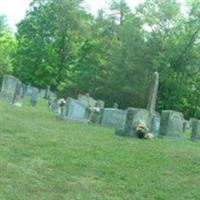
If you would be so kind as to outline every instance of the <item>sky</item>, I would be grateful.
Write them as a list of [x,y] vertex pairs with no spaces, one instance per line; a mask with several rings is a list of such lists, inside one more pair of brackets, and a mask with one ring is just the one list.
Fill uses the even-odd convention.
[[[0,0],[0,15],[4,14],[7,18],[8,23],[13,30],[15,31],[16,29],[16,23],[20,22],[20,20],[24,18],[26,11],[29,7],[31,0]],[[107,7],[106,6],[106,2],[108,2],[108,0],[85,0],[85,4],[86,4],[88,9],[94,14],[96,14],[99,9]],[[133,8],[139,3],[143,1],[144,0],[126,0],[130,7]]]

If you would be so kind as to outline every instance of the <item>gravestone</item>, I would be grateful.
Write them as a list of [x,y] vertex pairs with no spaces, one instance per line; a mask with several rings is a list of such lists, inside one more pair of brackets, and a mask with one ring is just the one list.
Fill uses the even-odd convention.
[[47,99],[49,98],[51,90],[51,87],[48,85],[45,90],[45,94],[44,98]]
[[102,119],[103,115],[103,112],[105,103],[103,101],[99,100],[97,100],[96,104],[92,111],[91,110],[91,114],[90,121],[95,124],[101,124]]
[[106,127],[108,127],[118,129],[123,129],[125,126],[127,114],[127,112],[123,110],[111,108],[105,108],[103,111],[102,119],[101,124],[102,125]]
[[119,108],[119,104],[115,102],[113,105],[113,108],[118,109]]
[[13,100],[13,104],[18,106],[22,106],[23,94],[23,84],[20,82],[18,82],[16,86],[16,87]]
[[151,125],[151,116],[149,111],[145,109],[135,108],[128,108],[127,111],[127,116],[125,126],[123,129],[118,129],[116,132],[117,135],[132,137],[137,138],[137,133],[136,131],[137,125],[142,124],[143,124],[147,127],[146,128],[150,129]]
[[30,84],[26,86],[25,96],[31,97],[33,92],[33,88]]
[[0,97],[0,99],[5,100],[7,102],[12,103],[16,103],[14,102],[20,100],[20,98],[19,98],[21,94],[21,89],[20,89],[22,84],[21,81],[20,81],[16,78],[10,75],[4,75],[3,78],[1,90]]
[[162,111],[161,118],[160,130],[159,135],[162,136],[176,137],[180,137],[183,132],[183,120],[184,122],[183,114],[179,112],[170,110],[164,110],[166,111]]
[[154,113],[152,117],[151,131],[154,135],[158,135],[159,134],[160,124],[161,118],[159,113]]
[[39,91],[39,95],[41,98],[45,98],[46,90],[44,89],[40,89]]
[[76,100],[72,98],[68,98],[66,103],[65,110],[65,118],[68,119],[74,120],[76,121],[87,122],[86,115],[86,105],[82,102],[81,102],[78,100]]
[[199,140],[200,140],[200,120],[196,119],[191,119],[192,130],[191,139],[192,141]]
[[30,100],[31,106],[35,107],[37,103],[38,93],[39,93],[39,89],[34,87],[31,87],[31,91],[32,91],[30,98]]

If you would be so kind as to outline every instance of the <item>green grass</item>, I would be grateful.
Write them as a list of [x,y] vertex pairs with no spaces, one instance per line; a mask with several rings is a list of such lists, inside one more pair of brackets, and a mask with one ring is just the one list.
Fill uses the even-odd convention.
[[119,137],[114,134],[114,130],[86,124],[75,123],[57,120],[53,114],[48,112],[46,106],[43,102],[35,108],[31,108],[26,104],[22,109],[0,102],[0,200],[112,200],[184,200],[200,200],[200,144],[191,142],[189,140],[173,141],[162,139],[157,139],[150,141],[141,140]]

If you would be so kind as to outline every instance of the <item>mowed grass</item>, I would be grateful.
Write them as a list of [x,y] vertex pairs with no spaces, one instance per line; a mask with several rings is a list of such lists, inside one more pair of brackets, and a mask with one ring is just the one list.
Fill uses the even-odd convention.
[[141,140],[119,137],[114,134],[114,130],[92,125],[57,120],[53,114],[47,111],[47,105],[43,102],[35,108],[31,108],[27,103],[22,109],[0,102],[0,200],[145,200],[200,200],[200,144],[191,142],[187,139],[179,141],[160,139],[156,139],[151,141]]

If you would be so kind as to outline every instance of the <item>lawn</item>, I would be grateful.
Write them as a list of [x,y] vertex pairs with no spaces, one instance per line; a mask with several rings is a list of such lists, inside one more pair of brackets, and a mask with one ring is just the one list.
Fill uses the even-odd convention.
[[157,139],[151,141],[126,138],[120,137],[115,135],[114,130],[92,125],[57,120],[53,114],[48,112],[46,104],[42,102],[35,108],[31,108],[27,103],[22,109],[0,102],[0,200],[145,200],[200,200],[200,143],[196,143],[192,142],[187,139],[178,141],[177,140]]

